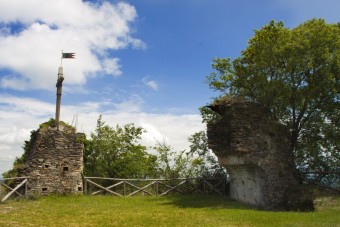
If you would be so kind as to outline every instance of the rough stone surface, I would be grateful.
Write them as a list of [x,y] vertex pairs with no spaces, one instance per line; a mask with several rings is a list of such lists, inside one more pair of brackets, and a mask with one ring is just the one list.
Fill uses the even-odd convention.
[[82,133],[74,133],[73,130],[61,126],[58,131],[56,127],[48,127],[39,129],[30,151],[22,173],[22,175],[30,177],[28,184],[28,194],[51,194],[82,193],[83,189],[82,179],[83,161],[83,152],[84,146],[81,141]]
[[214,112],[218,113],[218,117],[213,121],[208,124],[208,145],[218,157],[220,164],[226,168],[230,176],[230,195],[233,199],[257,206],[261,208],[273,210],[279,210],[286,209],[290,202],[289,190],[298,186],[297,171],[293,159],[293,155],[289,148],[290,147],[289,132],[285,126],[279,123],[274,119],[269,111],[257,104],[248,102],[238,98],[229,98],[218,101],[210,107]]

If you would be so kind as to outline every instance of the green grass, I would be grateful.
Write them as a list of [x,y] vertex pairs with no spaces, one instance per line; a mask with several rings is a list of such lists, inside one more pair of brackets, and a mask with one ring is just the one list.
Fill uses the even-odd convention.
[[148,197],[127,197],[123,198],[110,196],[55,196],[43,197],[36,200],[11,200],[5,203],[0,204],[0,226],[197,226],[314,226],[340,226],[340,197],[324,197],[317,200],[316,212],[273,212],[256,210],[249,206],[229,200],[225,198],[217,196],[190,195],[190,196]]

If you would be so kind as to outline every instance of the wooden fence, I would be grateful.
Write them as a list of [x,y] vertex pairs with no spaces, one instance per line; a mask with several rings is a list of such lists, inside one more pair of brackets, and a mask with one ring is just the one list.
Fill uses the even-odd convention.
[[208,179],[196,178],[188,178],[166,179],[122,179],[112,178],[90,177],[84,177],[84,194],[89,195],[106,194],[118,196],[148,195],[155,196],[163,196],[173,194],[190,194],[194,193],[205,194],[217,194],[222,196],[226,196],[226,188],[228,182],[226,178],[212,178]]
[[[160,179],[123,179],[113,178],[91,177],[84,177],[83,181],[84,183],[84,194],[87,195],[108,194],[118,196],[148,195],[157,196],[161,196],[173,194],[190,194],[194,193],[205,194],[217,194],[222,196],[226,196],[226,188],[228,181],[224,178],[212,178],[208,179],[196,178]],[[17,177],[15,178],[5,178],[0,181],[0,197],[2,203],[12,196],[26,197],[28,189],[27,184],[30,178],[26,177]]]
[[20,197],[26,197],[27,193],[27,183],[29,178],[27,177],[18,177],[14,178],[5,178],[1,180],[0,181],[0,194],[1,202],[3,202],[7,200],[11,195],[15,194]]
[[[230,182],[225,178],[188,178],[166,179],[124,179],[114,178],[92,177],[83,177],[83,187],[85,195],[89,195],[106,194],[118,196],[150,195],[153,196],[163,196],[173,194],[190,194],[194,193],[203,194],[215,194],[223,196],[227,196],[227,186]],[[1,202],[5,201],[12,196],[27,197],[28,184],[29,178],[27,177],[17,177],[15,178],[8,178],[0,179],[0,196]],[[305,174],[305,182],[315,184],[340,193],[339,189],[320,184],[307,179]],[[322,174],[334,174],[339,176],[340,172],[322,172]],[[320,174],[320,172],[304,172],[307,174]]]

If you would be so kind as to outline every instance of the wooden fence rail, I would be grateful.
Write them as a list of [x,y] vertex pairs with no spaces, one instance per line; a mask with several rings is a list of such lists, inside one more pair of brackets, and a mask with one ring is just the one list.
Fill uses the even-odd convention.
[[[27,193],[27,183],[29,178],[27,177],[16,177],[14,178],[5,178],[0,180],[0,198],[2,198],[1,201],[2,202],[6,201],[10,196],[14,194],[14,193],[20,197],[26,197]],[[2,197],[5,191],[8,191],[7,194]],[[19,189],[22,189],[23,187],[24,189],[19,192]]]
[[217,194],[222,196],[226,196],[226,187],[228,183],[227,178],[210,178],[206,179],[198,178],[187,178],[165,179],[124,179],[114,178],[92,177],[84,177],[84,194],[87,195],[108,194],[118,196],[148,195],[155,196],[162,196],[172,194],[189,194],[193,193],[206,194]]

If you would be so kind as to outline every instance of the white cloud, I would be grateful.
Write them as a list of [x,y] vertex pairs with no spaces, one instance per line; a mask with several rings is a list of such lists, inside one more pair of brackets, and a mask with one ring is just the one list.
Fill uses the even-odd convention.
[[128,113],[131,112],[140,112],[141,108],[142,105],[144,101],[143,100],[140,96],[136,95],[133,95],[129,97],[124,101],[120,103],[114,103],[113,105],[118,112]]
[[118,58],[115,58],[111,59],[106,59],[104,60],[102,66],[103,64],[103,71],[104,69],[105,73],[110,74],[114,76],[119,76],[123,73],[122,72],[120,69],[120,65],[118,63],[119,59]]
[[157,91],[159,87],[157,82],[152,80],[150,82],[149,80],[146,84],[151,88],[156,91],[156,89]]
[[[140,109],[141,98],[137,96],[133,96],[121,103],[95,102],[88,102],[70,106],[64,105],[61,109],[61,120],[75,125],[75,116],[78,115],[77,126],[78,131],[84,132],[89,136],[91,132],[95,130],[96,122],[101,113],[104,121],[111,126],[133,123],[146,129],[147,133],[143,135],[142,143],[147,146],[155,145],[156,140],[163,142],[163,139],[176,150],[180,150],[188,148],[188,143],[187,138],[194,133],[204,129],[204,125],[202,124],[200,115],[194,114],[190,115],[154,114],[143,113]],[[21,146],[23,145],[24,141],[29,139],[30,131],[37,129],[39,125],[54,116],[55,106],[49,103],[30,98],[20,98],[10,95],[0,94],[0,174],[5,171],[11,168],[14,158],[22,154]],[[115,107],[115,109],[110,111],[102,111],[101,108],[108,105]]]
[[27,83],[28,81],[22,78],[18,78],[15,76],[4,76],[0,81],[0,87],[4,88],[8,88],[16,90],[23,91],[26,89]]
[[159,84],[154,80],[149,80],[148,77],[144,77],[142,81],[143,81],[144,84],[153,90],[156,91],[159,89]]
[[[144,48],[145,46],[143,42],[131,36],[130,24],[136,19],[137,15],[135,8],[129,4],[121,2],[114,4],[107,2],[96,4],[79,0],[60,0],[56,1],[36,0],[1,0],[0,5],[0,68],[11,70],[13,73],[0,80],[0,86],[19,90],[28,89],[49,89],[54,87],[58,67],[60,63],[61,50],[76,53],[76,60],[65,59],[62,63],[66,66],[64,72],[68,86],[77,86],[85,84],[87,77],[100,73],[111,74],[116,77],[122,73],[117,58],[106,57],[109,50],[116,50],[130,46]],[[22,27],[16,31],[11,31],[13,22]],[[103,62],[101,65],[99,58]]]

